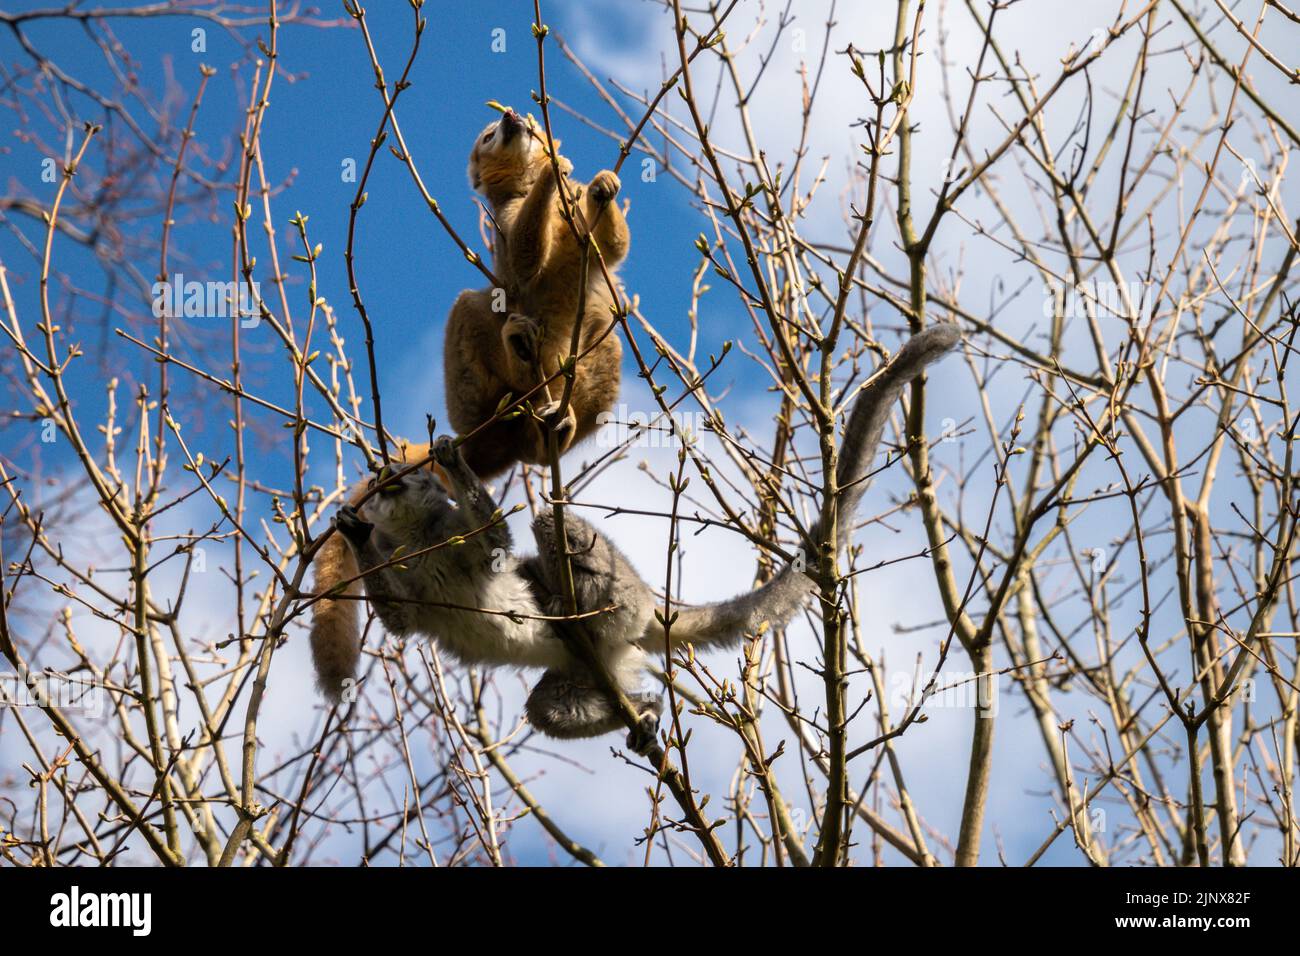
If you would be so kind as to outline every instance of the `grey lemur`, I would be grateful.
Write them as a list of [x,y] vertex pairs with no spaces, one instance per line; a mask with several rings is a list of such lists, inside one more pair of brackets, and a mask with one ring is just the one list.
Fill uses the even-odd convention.
[[[389,633],[427,635],[463,663],[545,668],[526,703],[527,716],[539,731],[557,738],[593,737],[620,727],[614,707],[585,667],[571,656],[550,617],[565,616],[553,516],[544,511],[532,523],[538,554],[523,559],[513,553],[511,535],[491,495],[448,437],[441,437],[432,445],[435,461],[447,477],[451,495],[432,473],[421,469],[384,484],[360,508],[342,507],[336,525],[355,553],[372,606]],[[659,696],[641,691],[646,652],[665,648],[665,630],[655,617],[656,597],[618,549],[596,529],[569,512],[565,523],[579,613],[614,608],[582,619],[599,656],[652,726]],[[956,345],[960,337],[955,325],[937,325],[913,336],[857,396],[846,424],[836,477],[840,497],[837,548],[846,546],[865,480],[891,409],[903,387]],[[702,647],[731,644],[768,622],[774,629],[786,625],[812,587],[811,581],[791,563],[757,590],[715,604],[680,608],[669,630],[673,645],[689,643]]]

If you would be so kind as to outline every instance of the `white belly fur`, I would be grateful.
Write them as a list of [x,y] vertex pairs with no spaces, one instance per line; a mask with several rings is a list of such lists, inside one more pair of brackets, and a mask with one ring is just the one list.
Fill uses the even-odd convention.
[[467,608],[480,608],[492,612],[512,611],[525,616],[515,619],[500,613],[485,613],[466,610],[438,609],[432,634],[440,647],[466,663],[536,667],[550,667],[562,664],[567,658],[562,641],[554,635],[547,623],[535,618],[540,612],[529,588],[523,578],[511,567],[499,571],[459,576],[446,583],[447,602]]

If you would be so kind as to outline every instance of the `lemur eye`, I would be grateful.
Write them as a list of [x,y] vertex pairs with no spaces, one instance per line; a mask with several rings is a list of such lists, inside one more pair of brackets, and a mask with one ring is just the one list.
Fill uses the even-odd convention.
[[483,143],[487,143],[492,137],[492,133],[489,132],[483,136],[482,141]]

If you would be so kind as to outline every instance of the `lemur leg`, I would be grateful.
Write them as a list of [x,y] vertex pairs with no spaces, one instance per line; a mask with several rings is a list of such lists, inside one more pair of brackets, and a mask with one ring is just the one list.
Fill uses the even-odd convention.
[[[645,689],[645,654],[639,646],[628,641],[627,634],[641,634],[653,599],[648,589],[607,538],[585,521],[569,513],[565,521],[565,543],[576,605],[579,612],[601,612],[579,621],[552,621],[552,629],[565,640],[573,660],[570,666],[548,670],[529,697],[528,713],[532,723],[549,736],[590,737],[622,729],[623,721],[604,686],[588,668],[585,646],[587,640],[608,674],[628,698],[640,717],[627,746],[640,752],[653,741],[661,706],[659,693]],[[532,526],[539,553],[528,562],[528,570],[547,599],[542,606],[548,615],[563,616],[569,606],[561,584],[562,574],[555,521],[551,512],[540,512]]]
[[500,510],[491,493],[468,465],[451,438],[445,435],[436,438],[432,446],[432,453],[436,464],[443,470],[450,482],[459,506],[477,525],[486,529],[482,533],[488,548],[512,549],[513,543],[509,527],[500,516]]
[[589,306],[584,321],[582,350],[591,349],[578,365],[571,403],[575,418],[574,443],[584,440],[600,426],[602,413],[610,411],[617,402],[620,389],[622,347],[618,329],[609,327],[614,320],[602,298],[599,307]]
[[606,660],[606,667],[623,689],[638,715],[637,725],[629,732],[626,742],[628,748],[643,755],[655,743],[663,706],[661,694],[657,686],[652,689],[647,686],[646,664],[644,651],[638,646],[622,642],[616,642],[603,648]]
[[[525,707],[530,723],[545,735],[559,739],[573,739],[599,736],[622,729],[624,724],[610,697],[586,671],[575,665],[572,669],[550,669],[545,671],[530,693]],[[635,692],[627,696],[640,715],[636,729],[627,736],[627,747],[642,754],[654,743],[662,707],[662,698],[657,694]]]
[[401,568],[389,563],[392,555],[384,555],[375,544],[374,526],[361,518],[359,512],[351,505],[343,505],[333,521],[338,531],[343,535],[355,554],[367,596],[375,612],[389,632],[400,636],[415,631],[419,604],[407,599],[411,597],[409,589],[403,585]]
[[[554,431],[558,440],[560,453],[567,451],[576,438],[578,426],[577,393],[590,369],[590,363],[585,360],[580,361],[575,369],[575,378],[569,401],[565,403],[563,397],[568,386],[567,379],[562,373],[572,351],[572,322],[565,322],[563,328],[548,330],[548,339],[541,344],[540,370],[544,377],[550,379],[549,390],[550,401],[537,407],[536,411],[544,435]],[[582,355],[583,343],[579,340],[577,354]]]
[[537,375],[539,371],[541,330],[539,321],[530,316],[519,313],[510,313],[502,327],[501,336],[507,361],[512,364],[511,375],[513,379],[524,381]]
[[[556,431],[560,453],[564,453],[573,442],[577,424],[577,416],[571,402],[564,415],[559,414],[564,386],[562,378],[542,386],[532,399],[535,428],[521,458],[534,463],[544,463],[549,460],[548,436],[550,431]],[[553,364],[556,371],[560,368],[558,363],[543,363],[542,330],[536,319],[517,313],[511,313],[502,329],[502,338],[508,358],[516,367],[512,372],[512,376],[541,383],[547,378]]]
[[593,234],[607,267],[617,265],[626,257],[630,243],[630,233],[623,213],[618,203],[614,201],[621,188],[621,183],[617,175],[607,169],[597,174],[588,186],[584,198],[583,212],[588,223],[593,223]]
[[449,422],[458,434],[473,436],[466,439],[462,450],[468,464],[481,477],[488,478],[500,473],[522,458],[527,459],[527,450],[536,444],[536,425],[525,414],[485,424],[495,417],[503,397],[523,395],[537,380],[535,373],[527,369],[517,376],[511,373],[519,370],[503,342],[502,329],[507,317],[494,309],[495,300],[492,290],[465,291],[458,297],[448,318],[444,349],[444,378]]

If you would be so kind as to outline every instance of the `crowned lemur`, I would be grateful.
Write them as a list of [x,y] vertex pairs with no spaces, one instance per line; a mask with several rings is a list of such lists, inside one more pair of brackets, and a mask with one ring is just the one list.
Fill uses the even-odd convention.
[[[528,698],[525,711],[534,727],[558,739],[594,736],[620,727],[615,707],[583,664],[570,654],[552,619],[566,616],[553,515],[543,511],[532,523],[538,554],[523,559],[513,553],[511,535],[494,500],[449,437],[436,440],[432,454],[449,481],[451,495],[434,475],[424,469],[380,482],[375,494],[359,507],[343,506],[335,520],[364,574],[365,590],[376,613],[390,634],[424,634],[463,663],[545,668]],[[641,690],[646,651],[665,648],[665,629],[655,616],[656,598],[620,551],[591,525],[568,512],[565,522],[576,604],[596,650],[611,674],[648,720],[657,716],[658,696]],[[960,341],[955,325],[934,326],[913,336],[855,399],[845,427],[836,476],[839,497],[836,547],[842,549],[849,540],[853,516],[891,409],[903,388]],[[776,629],[785,625],[815,585],[791,563],[759,589],[712,605],[678,608],[669,629],[672,645],[720,646],[734,643],[766,622]],[[335,699],[351,672],[319,667],[321,691]],[[359,636],[339,630],[336,640],[354,642],[329,659],[357,661]]]
[[[587,185],[567,182],[573,165],[559,153],[555,165],[533,123],[509,109],[481,132],[472,148],[468,170],[472,187],[483,196],[495,224],[493,266],[502,288],[465,291],[456,300],[447,322],[444,349],[445,387],[450,424],[465,438],[461,448],[470,467],[481,477],[489,477],[520,461],[542,464],[548,462],[547,432],[556,432],[560,454],[595,430],[601,413],[613,407],[620,388],[621,342],[614,325],[616,303],[600,264],[612,275],[627,255],[631,236],[622,210],[615,199],[622,185],[613,171],[602,170]],[[532,391],[559,372],[570,354],[580,307],[582,316],[572,394],[567,404],[560,400],[566,381],[559,376],[536,392]],[[498,417],[507,398],[517,401],[530,392],[535,416]],[[562,178],[567,185],[576,231],[566,221],[559,185]],[[584,284],[583,251],[590,236],[601,256],[590,255]]]

